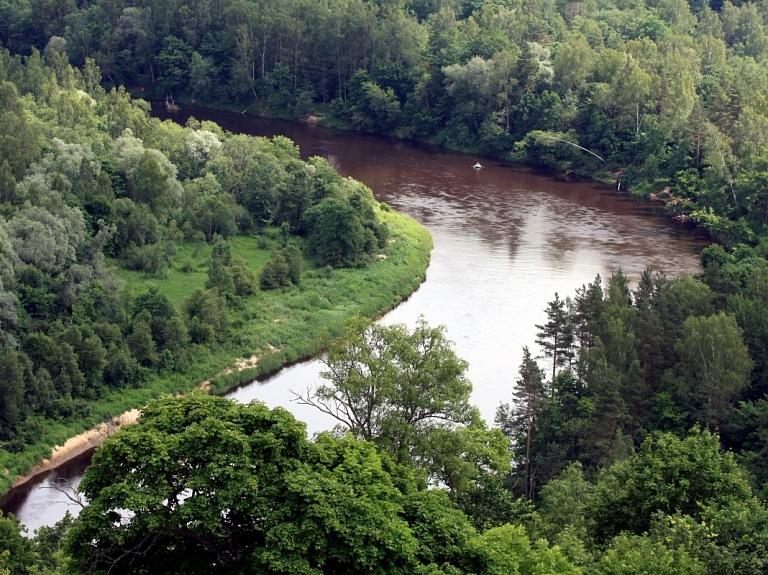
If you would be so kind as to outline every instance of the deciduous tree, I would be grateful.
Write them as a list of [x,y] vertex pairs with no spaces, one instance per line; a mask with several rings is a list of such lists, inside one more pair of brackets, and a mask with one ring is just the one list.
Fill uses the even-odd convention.
[[326,369],[320,374],[326,382],[298,397],[301,402],[314,406],[336,419],[344,431],[349,431],[357,437],[375,442],[382,449],[403,463],[418,457],[430,430],[470,423],[474,412],[468,401],[471,387],[464,374],[468,364],[456,356],[441,327],[431,328],[422,318],[412,332],[402,324],[387,326],[359,318],[348,325],[341,337],[330,342],[327,355],[322,360]]

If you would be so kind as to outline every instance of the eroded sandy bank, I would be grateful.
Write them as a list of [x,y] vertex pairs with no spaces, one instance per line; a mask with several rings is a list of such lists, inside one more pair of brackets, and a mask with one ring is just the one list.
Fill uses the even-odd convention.
[[18,477],[14,483],[13,488],[20,486],[34,478],[39,474],[47,472],[80,455],[88,450],[101,444],[111,435],[115,433],[121,426],[136,423],[141,413],[139,409],[132,409],[113,419],[109,422],[103,423],[96,428],[88,430],[67,440],[62,446],[55,446],[52,451],[51,456],[37,465],[26,475]]
[[[101,444],[124,425],[135,424],[142,411],[138,409],[133,409],[93,429],[88,430],[67,440],[62,446],[55,446],[52,451],[51,456],[34,467],[28,474],[17,477],[11,489],[21,486],[43,473],[50,471],[72,459]],[[217,375],[223,375],[256,367],[258,356],[253,354],[250,358],[241,358],[235,361],[234,366],[226,369]],[[210,380],[205,380],[197,387],[206,393],[210,393]],[[278,349],[270,346],[272,350]]]

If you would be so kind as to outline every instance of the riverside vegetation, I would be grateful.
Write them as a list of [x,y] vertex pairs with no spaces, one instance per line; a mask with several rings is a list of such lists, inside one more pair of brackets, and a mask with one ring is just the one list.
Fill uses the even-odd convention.
[[156,99],[177,98],[290,117],[324,116],[322,121],[366,131],[392,134],[547,167],[556,171],[605,177],[643,195],[664,200],[672,216],[699,224],[727,245],[756,243],[768,220],[765,149],[768,144],[768,122],[764,101],[764,79],[768,73],[768,38],[764,30],[768,11],[762,2],[719,0],[587,0],[580,2],[541,0],[137,0],[89,0],[81,2],[29,0],[3,3],[0,42],[14,53],[29,54],[32,48],[64,52],[81,68],[92,58],[112,86],[124,85]]
[[[23,57],[3,55],[3,97],[1,190],[7,190],[7,254],[17,254],[42,216],[30,207],[45,207],[62,225],[44,226],[69,239],[72,197],[98,197],[67,172],[73,134],[89,133],[95,160],[73,162],[105,190],[125,190],[126,197],[83,204],[93,239],[79,245],[77,267],[63,274],[55,258],[38,274],[24,266],[4,281],[2,326],[15,339],[19,325],[42,325],[41,311],[52,315],[55,339],[70,361],[57,371],[42,364],[53,347],[33,330],[28,350],[5,346],[8,382],[36,382],[34,372],[65,389],[83,355],[95,341],[123,343],[136,373],[178,368],[172,334],[183,325],[189,339],[218,336],[225,307],[243,305],[242,282],[254,252],[202,217],[244,207],[237,229],[260,229],[271,205],[280,227],[266,227],[262,240],[281,248],[259,280],[266,287],[291,282],[296,242],[318,262],[350,263],[344,250],[325,253],[313,240],[335,216],[355,212],[364,246],[384,240],[379,218],[391,217],[320,162],[299,163],[288,142],[222,137],[210,123],[183,128],[153,121],[116,86],[124,83],[150,94],[279,111],[296,118],[321,112],[329,122],[528,161],[563,172],[605,175],[638,193],[663,199],[672,217],[702,225],[719,242],[702,251],[703,277],[672,279],[649,270],[633,288],[621,272],[581,287],[570,297],[554,296],[515,380],[514,390],[489,429],[468,403],[469,383],[438,328],[383,328],[356,321],[329,348],[326,383],[303,400],[340,415],[338,433],[310,441],[288,413],[199,395],[151,403],[143,422],[106,442],[82,484],[93,505],[74,523],[69,519],[27,541],[12,518],[0,520],[6,571],[122,572],[532,574],[561,573],[762,574],[767,569],[768,391],[768,201],[764,91],[766,68],[765,4],[749,2],[476,0],[170,1],[30,2],[3,3],[2,43]],[[99,274],[97,238],[124,267],[128,283],[160,271],[174,233],[191,238],[171,273],[207,284],[174,317],[162,313],[184,297],[180,280],[136,289],[133,307],[94,296],[67,316],[61,310],[83,273]],[[271,192],[290,190],[311,172],[312,182],[341,191],[301,221],[321,227],[296,239],[290,208],[267,202]],[[256,170],[249,181],[235,167],[251,145],[283,167],[286,180]],[[151,193],[167,166],[157,149],[178,168],[187,204]],[[211,143],[220,141],[222,154],[196,173],[187,152],[188,138]],[[135,323],[132,330],[103,329],[91,314],[121,314]],[[149,212],[158,221],[154,237],[139,224]],[[74,334],[80,317],[95,323],[92,332]],[[116,89],[101,93],[99,66]],[[311,275],[358,273],[319,267]],[[40,145],[48,125],[61,125],[55,134]],[[107,242],[109,220],[112,212],[118,227]],[[68,67],[65,50],[83,70]]]
[[[287,138],[262,139],[223,133],[215,124],[191,122],[186,127],[151,119],[143,102],[133,100],[122,90],[103,91],[97,68],[74,69],[56,56],[23,59],[0,53],[2,158],[0,176],[2,267],[0,377],[0,488],[5,489],[69,437],[163,393],[183,393],[207,379],[216,392],[319,352],[323,333],[338,334],[345,319],[355,315],[373,316],[385,312],[420,285],[428,263],[432,239],[423,227],[377,203],[364,185],[341,177],[321,158],[300,161],[298,149]],[[221,374],[239,358],[253,358],[247,369]]]

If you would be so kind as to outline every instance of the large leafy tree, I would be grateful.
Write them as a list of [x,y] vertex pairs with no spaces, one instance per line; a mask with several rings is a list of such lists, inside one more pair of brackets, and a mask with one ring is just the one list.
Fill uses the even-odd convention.
[[361,261],[364,256],[371,251],[367,241],[366,231],[354,209],[351,205],[338,198],[330,198],[324,200],[306,212],[306,218],[313,222],[310,226],[312,230],[309,235],[309,244],[313,253],[322,265],[329,265],[333,267],[350,267]]
[[411,332],[402,324],[386,326],[360,318],[351,322],[341,336],[329,343],[327,355],[323,359],[326,370],[320,374],[327,382],[298,396],[299,401],[316,407],[338,421],[337,432],[350,432],[358,438],[370,440],[400,463],[418,466],[425,470],[431,480],[450,488],[453,496],[466,502],[494,489],[510,467],[508,442],[499,430],[488,430],[469,400],[471,385],[464,374],[468,364],[457,357],[442,327],[432,328],[422,318]]
[[717,435],[694,428],[685,439],[679,439],[670,434],[659,434],[649,437],[631,457],[612,466],[599,482],[596,493],[597,503],[593,516],[595,521],[595,535],[603,541],[623,531],[641,534],[649,529],[654,515],[659,512],[669,515],[680,513],[700,520],[705,505],[724,505],[734,501],[750,499],[751,490],[743,473],[737,465],[732,453],[722,452]]
[[680,390],[684,400],[692,407],[692,411],[698,420],[714,427],[727,420],[739,394],[748,384],[753,365],[743,340],[742,331],[733,316],[722,313],[707,317],[690,317],[684,322],[682,338],[677,342],[676,349],[681,359],[679,366],[682,376]]
[[403,324],[387,326],[360,318],[350,323],[342,336],[330,342],[327,355],[322,360],[326,369],[320,374],[327,382],[304,394],[299,400],[316,407],[336,419],[344,431],[349,431],[359,438],[372,441],[401,461],[406,461],[419,450],[420,444],[433,429],[471,422],[475,412],[469,403],[471,385],[464,374],[468,364],[456,356],[441,327],[432,328],[422,318],[412,332]]
[[260,404],[242,405],[220,398],[195,394],[179,400],[169,398],[153,402],[144,410],[140,422],[110,438],[95,456],[79,489],[90,501],[71,530],[68,548],[78,569],[85,571],[108,570],[112,573],[411,573],[416,542],[401,514],[400,494],[391,475],[392,465],[378,455],[373,444],[324,436],[315,443],[307,441],[305,427],[284,409],[271,410]]

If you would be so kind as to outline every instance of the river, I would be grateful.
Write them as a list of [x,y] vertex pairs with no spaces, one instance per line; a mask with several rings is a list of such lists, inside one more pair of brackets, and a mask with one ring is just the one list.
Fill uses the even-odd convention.
[[[474,387],[472,399],[490,424],[499,403],[508,401],[525,344],[536,354],[535,325],[545,322],[544,308],[557,291],[564,298],[599,274],[605,279],[620,268],[635,282],[646,266],[675,275],[700,272],[698,254],[706,242],[688,230],[671,226],[658,205],[636,201],[616,191],[590,183],[568,183],[500,165],[497,161],[459,154],[430,146],[288,122],[246,117],[238,114],[186,108],[170,117],[182,123],[188,115],[215,121],[229,131],[259,135],[284,134],[300,146],[302,157],[323,156],[341,172],[367,184],[378,199],[424,223],[434,237],[434,248],[425,283],[408,300],[383,318],[384,322],[413,324],[422,315],[430,325],[444,325],[459,357],[469,361],[468,376]],[[331,425],[314,410],[294,404],[290,390],[301,391],[318,382],[320,363],[312,360],[284,370],[265,382],[255,382],[228,395],[241,401],[260,400],[271,406],[285,405],[315,433]],[[45,488],[45,476],[15,492],[2,505],[4,511],[15,513],[31,530],[58,520],[68,508],[76,511],[59,492]],[[76,484],[89,459],[87,455],[52,474]],[[168,117],[164,110],[154,110],[157,116]],[[483,169],[472,169],[476,161],[482,162]]]

